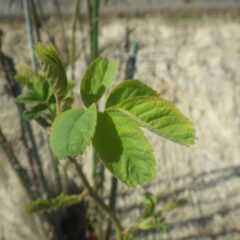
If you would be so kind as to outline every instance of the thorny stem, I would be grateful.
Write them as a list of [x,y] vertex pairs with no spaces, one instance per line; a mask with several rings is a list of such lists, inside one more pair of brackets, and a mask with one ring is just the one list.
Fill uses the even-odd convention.
[[116,239],[119,240],[123,240],[122,234],[123,228],[120,222],[116,216],[105,204],[98,196],[90,185],[82,169],[78,164],[75,158],[69,158],[74,165],[78,173],[84,187],[87,191],[88,191],[89,195],[95,203],[102,211],[106,213],[113,223],[113,224],[115,228],[117,237]]

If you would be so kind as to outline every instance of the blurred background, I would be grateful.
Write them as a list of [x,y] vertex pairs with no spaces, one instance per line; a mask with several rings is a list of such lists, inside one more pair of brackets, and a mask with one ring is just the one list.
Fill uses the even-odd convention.
[[[171,199],[182,198],[187,199],[187,203],[180,208],[176,208],[166,215],[168,230],[160,234],[154,231],[149,231],[137,234],[136,239],[193,240],[193,239],[206,240],[211,239],[240,240],[240,100],[240,0],[101,0],[98,21],[98,54],[120,60],[117,82],[129,78],[139,79],[156,89],[162,97],[171,101],[192,121],[197,133],[197,140],[193,147],[184,147],[155,136],[148,132],[145,133],[153,146],[158,165],[157,179],[153,183],[131,190],[119,182],[116,206],[116,211],[124,226],[128,226],[139,214],[144,192],[151,191],[157,198],[157,209],[161,210]],[[16,162],[11,162],[11,153],[15,153],[21,165],[34,179],[34,171],[27,160],[34,150],[34,146],[29,147],[32,138],[24,139],[20,109],[13,97],[19,92],[12,81],[14,72],[8,69],[16,63],[32,64],[30,41],[31,36],[24,13],[24,1],[16,0],[0,0],[0,51],[1,55],[0,72],[0,127],[1,131],[0,164],[0,240],[40,240],[44,239],[37,220],[26,212],[26,204],[29,200],[22,187],[16,174]],[[83,72],[92,57],[92,51],[90,32],[91,28],[88,1],[58,0],[30,0],[33,32],[33,43],[40,41],[54,44],[59,52],[67,69],[68,77],[77,84],[73,94],[79,99],[79,85]],[[48,149],[46,145],[47,138],[41,127],[32,120],[31,128],[34,135],[46,181],[52,189],[55,189],[54,175],[51,174],[51,163]],[[71,226],[71,218],[66,218],[61,223],[68,231],[77,232],[79,225]],[[106,185],[109,190],[111,178],[106,172]],[[63,239],[85,239],[76,234]],[[87,163],[83,165],[91,177],[90,168]],[[70,171],[64,173],[71,177],[75,175]],[[91,157],[89,152],[84,155],[87,160]],[[13,64],[6,65],[5,57]],[[66,166],[61,162],[60,170]],[[49,234],[48,239],[52,239]]]

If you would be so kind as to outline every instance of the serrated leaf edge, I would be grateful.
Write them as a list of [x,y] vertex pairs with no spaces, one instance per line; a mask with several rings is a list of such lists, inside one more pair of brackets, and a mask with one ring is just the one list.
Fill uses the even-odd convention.
[[170,102],[164,99],[160,98],[160,100],[165,102],[171,106],[174,111],[181,115],[185,120],[188,125],[189,123],[189,127],[191,127],[192,134],[193,136],[193,140],[191,144],[186,144],[180,143],[175,140],[169,138],[160,133],[139,118],[135,115],[129,111],[121,107],[120,104],[127,102],[134,99],[146,99],[146,100],[150,98],[152,99],[159,100],[159,97],[143,96],[138,96],[140,97],[136,97],[120,102],[120,103],[109,108],[106,109],[109,110],[115,110],[121,112],[125,114],[130,118],[137,122],[138,124],[144,128],[145,128],[158,135],[159,136],[163,137],[171,141],[185,146],[189,146],[194,144],[195,142],[196,137],[195,134],[195,130],[191,122],[186,116],[181,113],[181,111]]

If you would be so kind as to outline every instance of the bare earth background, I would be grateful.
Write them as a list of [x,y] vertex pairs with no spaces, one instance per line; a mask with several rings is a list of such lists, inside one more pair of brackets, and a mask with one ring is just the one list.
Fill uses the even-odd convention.
[[[175,196],[186,197],[189,202],[185,207],[175,210],[166,216],[170,226],[170,233],[160,236],[155,233],[141,234],[136,239],[171,239],[184,240],[193,239],[206,240],[211,239],[240,240],[240,140],[239,136],[240,126],[240,29],[239,18],[232,19],[228,15],[216,18],[204,16],[198,19],[164,19],[160,16],[153,17],[110,19],[102,21],[101,25],[100,40],[103,55],[109,55],[121,59],[126,58],[123,48],[126,27],[133,29],[132,40],[137,40],[140,44],[140,48],[137,61],[137,70],[135,78],[140,79],[159,91],[162,96],[176,104],[192,121],[197,131],[197,140],[195,145],[189,148],[183,147],[146,132],[154,147],[154,151],[158,164],[158,172],[156,181],[144,187],[133,190],[121,185],[118,203],[118,211],[124,225],[128,225],[139,214],[143,191],[152,191],[158,198],[158,209]],[[3,153],[0,150],[0,239],[13,240],[30,240],[41,239],[29,216],[25,212],[26,198]],[[3,130],[13,145],[19,158],[24,162],[25,156],[22,148],[17,144],[20,136],[14,103],[8,96],[4,88],[3,76],[0,76],[0,123]],[[16,62],[29,63],[28,50],[25,28],[22,23],[0,23],[0,27],[5,33],[3,49],[5,53],[13,56]],[[60,35],[59,27],[56,21],[49,19],[49,25],[56,36]],[[76,69],[76,73],[79,80],[85,66],[83,61],[78,61]],[[57,42],[61,47],[61,39],[57,37]],[[120,80],[123,74],[119,74]],[[49,166],[46,161],[45,167]]]

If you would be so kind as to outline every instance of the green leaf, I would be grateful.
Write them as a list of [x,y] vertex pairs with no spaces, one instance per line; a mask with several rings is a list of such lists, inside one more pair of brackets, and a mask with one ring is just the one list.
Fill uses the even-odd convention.
[[19,95],[17,98],[17,101],[21,103],[28,104],[40,103],[43,104],[50,104],[50,99],[52,99],[53,94],[50,87],[43,76],[39,75],[36,74],[27,85],[28,89],[28,91]]
[[154,229],[160,233],[165,233],[167,232],[169,228],[169,224],[167,224],[164,217],[160,215],[155,215],[153,216],[152,216],[142,219],[138,222],[134,228],[141,231],[145,231],[149,230]]
[[20,82],[20,83],[25,85],[29,83],[34,76],[35,78],[36,72],[33,71],[32,68],[24,64],[17,64],[16,67],[17,74],[14,77],[16,81]]
[[[46,101],[51,91],[50,87],[45,77],[39,74],[32,79],[32,81],[28,86],[28,87],[30,90],[35,92],[35,94],[41,96],[41,98],[45,101]],[[51,94],[53,94],[52,92]]]
[[47,45],[40,43],[36,45],[35,45],[34,49],[35,53],[40,65],[43,72],[47,78],[51,87],[52,87],[56,95],[61,96],[65,96],[65,95],[67,91],[67,76],[65,71],[64,66],[55,48],[50,44]]
[[36,92],[29,91],[28,92],[20,94],[20,96],[19,94],[17,98],[16,98],[19,103],[25,103],[23,104],[29,103],[27,104],[38,103],[42,103],[43,101],[42,97],[35,93]]
[[109,61],[100,57],[90,64],[85,73],[81,82],[81,94],[84,104],[87,106],[91,105],[92,103],[96,103],[101,97],[105,91],[109,86],[113,80],[114,77],[116,73],[117,67],[117,62],[114,60]]
[[144,198],[144,218],[146,218],[152,216],[154,213],[155,208],[157,201],[156,197],[152,194],[152,193],[149,192],[145,193]]
[[34,72],[31,68],[26,65],[17,65],[17,74],[15,77],[16,80],[18,80],[27,85],[28,91],[18,96],[17,101],[23,103],[46,103],[50,94],[52,95],[50,87],[45,77],[37,72]]
[[134,240],[133,236],[129,233],[125,236],[123,236],[123,240]]
[[106,108],[113,106],[123,101],[139,96],[158,96],[158,93],[151,88],[140,81],[138,80],[126,80],[116,86],[111,92],[107,100],[106,104]]
[[83,200],[83,196],[79,194],[71,195],[66,195],[62,194],[58,196],[49,200],[40,198],[32,202],[27,206],[27,210],[32,213],[42,211],[47,211],[52,210],[56,208],[66,208],[76,204],[82,201]]
[[57,117],[54,122],[52,128],[50,135],[50,144],[54,154],[60,159],[68,157],[75,157],[83,153],[87,146],[89,144],[94,133],[96,122],[97,115],[96,110],[96,105],[92,105],[86,110],[81,109],[69,110],[64,112]]
[[169,230],[169,224],[164,220],[166,219],[162,219],[160,220],[156,219],[156,223],[154,228],[160,233],[163,234],[167,233]]
[[155,161],[151,147],[137,123],[121,112],[113,111],[109,111],[107,112],[98,114],[97,126],[93,140],[93,145],[108,169],[114,175],[127,185],[134,187],[143,183],[151,181],[155,178]]
[[156,223],[155,220],[154,216],[150,216],[150,217],[142,219],[143,220],[139,221],[135,227],[136,227],[136,229],[143,231],[144,231],[155,228]]
[[26,120],[30,121],[31,120],[41,117],[47,108],[48,107],[44,104],[40,104],[36,105],[29,109],[24,111],[23,116]]
[[62,100],[62,107],[61,108],[62,112],[66,111],[66,110],[70,109],[74,101],[74,98],[70,96],[66,97]]
[[137,97],[122,102],[115,106],[114,108],[127,114],[140,124],[142,126],[150,130],[159,135],[181,144],[190,145],[194,143],[195,137],[195,130],[190,122],[174,105],[167,101],[160,98],[154,97]]
[[172,200],[164,206],[164,210],[165,212],[169,212],[176,208],[179,208],[185,206],[188,202],[189,201],[185,198],[181,198],[179,199],[174,199]]

